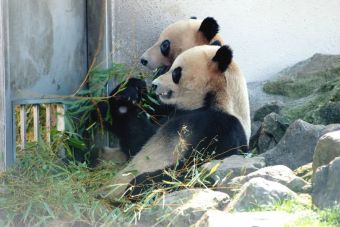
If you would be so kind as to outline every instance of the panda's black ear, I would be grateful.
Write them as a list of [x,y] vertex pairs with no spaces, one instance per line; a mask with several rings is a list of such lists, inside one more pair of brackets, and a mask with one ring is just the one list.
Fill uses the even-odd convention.
[[213,38],[219,31],[219,26],[217,22],[214,18],[210,17],[208,17],[204,19],[199,29],[199,31],[203,33],[204,37],[210,42]]
[[221,72],[225,72],[228,67],[230,64],[232,60],[233,56],[232,50],[228,47],[230,46],[223,45],[225,46],[220,47],[216,53],[217,54],[213,57],[212,61],[216,62],[218,66],[218,68]]

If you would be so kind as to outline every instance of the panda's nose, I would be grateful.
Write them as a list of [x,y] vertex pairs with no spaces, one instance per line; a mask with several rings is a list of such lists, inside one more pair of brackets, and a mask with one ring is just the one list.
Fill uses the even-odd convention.
[[141,60],[141,64],[145,66],[149,63],[148,62],[146,59],[142,58]]
[[157,85],[156,84],[152,84],[151,90],[154,91],[157,89]]

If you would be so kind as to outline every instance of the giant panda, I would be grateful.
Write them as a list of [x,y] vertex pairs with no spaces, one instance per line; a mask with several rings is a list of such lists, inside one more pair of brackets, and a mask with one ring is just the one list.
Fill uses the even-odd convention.
[[232,50],[227,46],[220,47],[204,45],[189,49],[178,56],[167,73],[159,77],[152,82],[161,101],[166,104],[176,105],[177,110],[176,114],[162,126],[158,130],[128,164],[125,168],[118,172],[111,185],[102,189],[100,196],[111,199],[116,199],[123,195],[127,195],[132,199],[148,188],[150,184],[173,180],[168,175],[164,174],[164,170],[175,169],[180,173],[178,177],[184,177],[186,168],[194,163],[196,155],[201,156],[196,160],[203,160],[196,165],[202,164],[209,157],[216,159],[221,159],[247,150],[247,139],[246,134],[239,119],[229,112],[230,107],[226,105],[225,99],[235,101],[244,102],[239,97],[244,95],[245,84],[243,76],[238,66],[232,59]]
[[[114,159],[119,161],[128,160],[136,154],[144,144],[154,133],[157,128],[166,121],[175,111],[172,105],[158,105],[151,102],[147,103],[152,107],[148,110],[148,114],[154,117],[156,124],[149,121],[138,107],[142,96],[147,93],[146,84],[138,78],[132,78],[120,84],[111,92],[110,96],[116,95],[110,98],[108,103],[111,115],[110,122],[106,122],[105,126],[119,138],[120,149],[105,147],[99,149],[99,159],[105,160]],[[202,21],[193,18],[176,22],[166,28],[161,34],[159,40],[162,40],[161,48],[158,47],[160,41],[147,50],[143,55],[141,62],[146,66],[150,68],[157,67],[163,65],[163,70],[167,70],[171,65],[175,58],[183,51],[194,46],[211,43],[216,44],[220,44],[223,42],[221,38],[218,34],[219,26],[214,18],[208,17]],[[107,112],[107,103],[100,103],[101,113],[105,113],[101,116],[102,120],[106,118],[104,114]],[[161,70],[157,73],[165,72]]]
[[[176,22],[170,25],[162,31],[156,43],[142,54],[141,63],[150,69],[162,68],[158,71],[163,74],[172,64],[178,55],[184,51],[193,47],[206,44],[216,45],[222,45],[224,42],[219,33],[219,26],[216,20],[211,17],[207,17],[203,21],[198,19],[189,19]],[[227,86],[228,94],[225,99],[227,111],[240,120],[245,131],[248,143],[250,138],[251,131],[250,114],[250,110],[247,87],[244,78],[242,77],[241,81],[242,86],[233,83],[233,80],[225,86]],[[234,94],[237,90],[238,98]],[[158,74],[154,76],[157,78]]]

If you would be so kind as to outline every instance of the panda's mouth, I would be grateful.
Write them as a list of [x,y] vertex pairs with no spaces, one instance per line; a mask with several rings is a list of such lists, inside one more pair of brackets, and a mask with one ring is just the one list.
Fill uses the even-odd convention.
[[159,96],[160,99],[166,100],[171,98],[173,94],[173,91],[171,90],[168,91],[159,93],[156,92],[156,95]]

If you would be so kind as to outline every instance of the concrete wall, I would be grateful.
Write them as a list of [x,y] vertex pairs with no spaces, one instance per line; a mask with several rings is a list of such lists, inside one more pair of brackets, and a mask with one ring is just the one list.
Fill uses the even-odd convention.
[[192,16],[203,18],[210,15],[217,19],[221,27],[221,32],[225,40],[234,50],[236,59],[241,66],[246,76],[249,81],[264,80],[283,68],[309,57],[317,53],[340,54],[340,0],[334,0],[321,1],[317,0],[230,0],[183,0],[111,0],[114,3],[112,13],[115,19],[113,23],[113,41],[116,61],[138,65],[140,55],[157,39],[158,35],[163,28],[174,21]]
[[[65,95],[72,94],[79,86],[87,72],[88,62],[88,53],[87,38],[94,34],[87,34],[87,0],[0,0],[0,171],[13,164],[15,158],[14,145],[15,147],[14,124],[12,105],[13,99],[22,98],[28,99],[48,95]],[[92,21],[93,25],[97,21]]]
[[48,94],[61,95],[71,94],[80,84],[87,72],[87,53],[86,30],[86,0],[9,0],[9,7],[9,68],[12,93],[12,97],[19,98],[29,98]]

